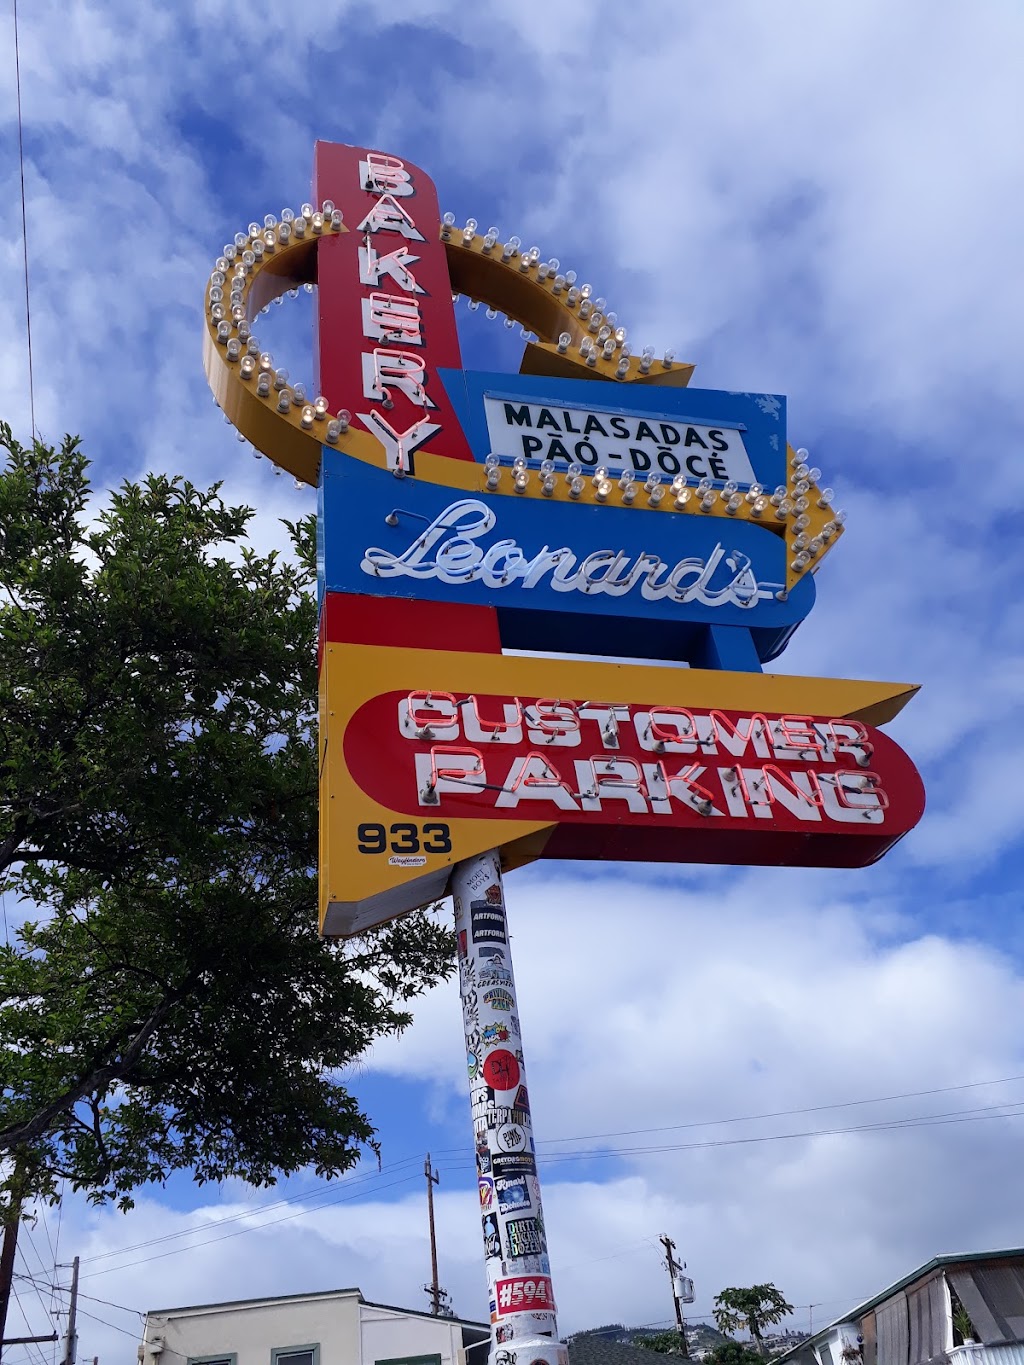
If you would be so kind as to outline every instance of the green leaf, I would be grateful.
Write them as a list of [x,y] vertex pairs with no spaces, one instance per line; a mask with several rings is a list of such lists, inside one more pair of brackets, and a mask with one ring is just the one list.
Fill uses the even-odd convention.
[[0,428],[0,852],[0,889],[22,898],[27,915],[13,943],[0,949],[0,1147],[15,1159],[0,1190],[8,1205],[32,1194],[52,1196],[62,1176],[92,1199],[129,1206],[132,1189],[188,1168],[199,1182],[235,1176],[261,1186],[305,1167],[336,1176],[376,1146],[373,1124],[339,1079],[374,1040],[407,1027],[409,1002],[452,971],[453,937],[428,911],[344,945],[320,942],[317,932],[316,604],[313,517],[289,526],[296,562],[256,551],[247,538],[253,510],[224,504],[219,490],[160,475],[121,485],[97,512],[79,439],[25,448]]

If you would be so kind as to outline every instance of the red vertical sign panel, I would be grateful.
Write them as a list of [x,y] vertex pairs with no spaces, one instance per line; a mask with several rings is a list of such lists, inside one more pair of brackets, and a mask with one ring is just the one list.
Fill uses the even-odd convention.
[[384,445],[389,469],[408,471],[417,450],[467,461],[473,457],[437,372],[443,368],[462,368],[444,244],[439,240],[440,218],[436,190],[427,174],[411,163],[386,154],[341,144],[317,142],[314,159],[314,196],[318,206],[329,199],[342,213],[349,232],[321,240],[318,247],[317,384],[334,412],[349,411],[352,422],[373,434]]

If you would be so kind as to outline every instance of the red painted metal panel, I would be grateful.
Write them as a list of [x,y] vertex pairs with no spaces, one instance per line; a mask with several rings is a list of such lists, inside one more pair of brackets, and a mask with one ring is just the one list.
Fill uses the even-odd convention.
[[[368,149],[317,141],[314,158],[314,196],[318,204],[329,198],[343,212],[347,233],[321,240],[318,249],[318,304],[316,338],[319,389],[327,398],[332,412],[348,409],[356,423],[380,437],[379,419],[400,434],[425,421],[439,426],[418,448],[431,453],[467,460],[473,457],[438,374],[438,368],[462,368],[444,244],[439,239],[440,218],[436,190],[429,176],[413,164]],[[376,351],[406,355],[406,362],[391,362],[392,367],[422,363],[422,386],[427,402],[411,399],[413,369],[404,387],[394,375],[380,378],[390,397],[367,395],[364,367]],[[366,307],[374,296],[399,331],[387,337],[367,337]]]
[[909,757],[884,733],[847,719],[740,715],[736,712],[691,712],[683,708],[440,693],[393,691],[373,697],[356,712],[344,733],[345,762],[355,782],[370,798],[391,810],[418,817],[495,820],[497,844],[502,821],[549,818],[556,826],[542,856],[587,859],[855,867],[873,863],[919,821],[924,805],[923,785]]
[[449,649],[488,654],[501,654],[496,610],[492,608],[401,599],[386,599],[356,594],[326,593],[321,607],[320,626],[320,649],[325,642],[395,646],[420,649]]

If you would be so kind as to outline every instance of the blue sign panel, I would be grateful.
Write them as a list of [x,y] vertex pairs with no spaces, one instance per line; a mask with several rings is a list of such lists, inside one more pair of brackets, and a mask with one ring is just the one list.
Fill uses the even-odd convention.
[[813,579],[807,575],[785,596],[785,545],[778,535],[747,522],[484,493],[469,493],[412,477],[398,481],[389,473],[325,449],[321,488],[321,590],[492,607],[500,612],[502,642],[513,647],[688,660],[697,629],[713,626],[750,631],[760,661],[774,657],[815,601]]
[[747,490],[755,481],[771,489],[786,480],[786,399],[781,395],[740,393],[519,375],[442,371],[444,383],[478,461],[492,453],[509,459],[524,457],[532,463],[550,459],[561,469],[578,462],[584,469],[605,465],[616,476],[630,469],[642,478],[655,471],[667,481],[681,474],[693,486],[704,478],[719,486],[730,481]]

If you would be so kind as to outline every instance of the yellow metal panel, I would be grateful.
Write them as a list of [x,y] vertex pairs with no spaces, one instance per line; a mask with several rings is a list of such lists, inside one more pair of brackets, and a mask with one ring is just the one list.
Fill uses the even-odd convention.
[[503,820],[499,829],[491,819],[447,819],[453,848],[447,854],[424,854],[420,867],[392,866],[382,857],[360,856],[356,850],[356,826],[367,821],[387,825],[396,815],[363,793],[348,773],[343,750],[344,729],[355,712],[372,697],[398,689],[588,698],[736,711],[856,718],[875,726],[894,717],[918,690],[915,685],[836,679],[602,663],[327,643],[322,668],[321,725],[328,738],[321,780],[322,855],[320,889],[321,927],[325,934],[347,934],[444,894],[450,868],[457,861],[493,847],[499,836],[506,866],[518,866],[541,855],[551,821]]

